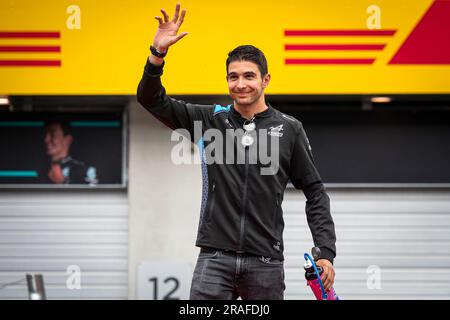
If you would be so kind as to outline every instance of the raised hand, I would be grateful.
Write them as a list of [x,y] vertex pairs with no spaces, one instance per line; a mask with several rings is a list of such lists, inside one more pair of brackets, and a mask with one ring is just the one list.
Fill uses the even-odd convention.
[[55,163],[51,165],[51,169],[49,170],[48,175],[49,179],[54,183],[60,184],[64,182],[66,178],[65,177],[62,172],[62,170],[60,164],[57,164]]
[[156,16],[155,19],[159,21],[159,25],[153,41],[153,45],[159,52],[164,52],[172,45],[188,34],[187,32],[183,32],[177,35],[180,27],[183,22],[186,13],[186,9],[183,9],[180,16],[180,6],[179,2],[176,6],[174,15],[171,21],[167,13],[163,8],[161,11],[163,18]]

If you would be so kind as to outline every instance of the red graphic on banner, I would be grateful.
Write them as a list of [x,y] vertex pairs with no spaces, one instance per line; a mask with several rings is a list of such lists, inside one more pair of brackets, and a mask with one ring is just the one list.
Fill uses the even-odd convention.
[[422,18],[392,59],[389,64],[417,64],[421,65],[432,64],[450,64],[450,0],[435,0]]
[[349,57],[343,58],[337,58],[331,53],[329,57],[316,57],[313,52],[306,58],[285,58],[285,65],[370,65],[374,63],[376,59],[376,54],[372,57],[368,58],[362,57],[354,57],[354,53],[363,51],[380,52],[385,48],[386,43],[378,41],[374,43],[368,43],[354,44],[348,43],[348,37],[391,37],[395,35],[396,30],[370,30],[348,29],[342,29],[340,30],[285,30],[283,34],[287,37],[301,37],[302,40],[314,37],[335,37],[341,40],[343,36],[345,42],[339,43],[321,43],[317,44],[311,43],[289,43],[285,44],[285,51],[321,51],[319,52],[345,51],[349,51]]
[[52,39],[60,40],[60,32],[56,31],[0,31],[0,54],[5,53],[12,53],[17,54],[14,59],[9,59],[5,60],[0,57],[0,67],[61,67],[61,59],[44,59],[40,60],[32,59],[28,54],[43,53],[51,53],[53,54],[61,52],[61,46],[52,44],[46,45],[27,45],[26,43],[18,45],[10,45],[6,42],[11,39],[20,39],[24,41],[27,39],[50,39],[50,41],[55,41]]

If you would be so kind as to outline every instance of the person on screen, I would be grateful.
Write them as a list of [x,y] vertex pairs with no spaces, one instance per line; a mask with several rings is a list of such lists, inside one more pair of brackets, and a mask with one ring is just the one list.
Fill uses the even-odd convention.
[[46,152],[51,161],[47,175],[50,181],[55,184],[87,184],[94,185],[98,184],[97,171],[95,167],[91,166],[87,166],[84,162],[74,159],[70,154],[70,148],[74,139],[72,134],[70,125],[63,121],[58,121],[54,122],[49,122],[45,128],[45,136],[44,140],[46,147]]
[[[323,268],[322,278],[326,291],[333,285],[335,275],[333,261],[336,255],[336,241],[335,228],[330,209],[330,202],[321,178],[315,166],[309,141],[300,121],[277,110],[265,102],[264,91],[270,81],[266,59],[262,51],[251,45],[241,45],[229,52],[226,62],[226,80],[233,103],[227,106],[190,104],[167,96],[161,81],[166,55],[170,46],[176,43],[188,33],[178,33],[186,12],[177,5],[172,19],[162,8],[162,17],[155,17],[158,21],[158,26],[137,92],[138,101],[151,114],[174,130],[178,129],[185,135],[190,135],[193,142],[199,142],[202,159],[202,168],[204,187],[196,244],[200,249],[191,285],[190,299],[269,299],[273,300],[284,299],[284,249],[283,236],[284,220],[281,206],[284,192],[289,181],[306,195],[306,215],[315,245],[321,251],[316,264]],[[195,64],[199,68],[204,68],[204,58],[216,49],[210,46],[188,48],[191,55],[186,63]],[[213,139],[206,133],[222,138],[214,140],[214,147],[231,136],[231,148],[221,146],[215,154],[226,155],[217,162],[208,162]],[[271,166],[267,167],[261,152],[273,155]],[[184,75],[184,81],[189,81],[189,75]],[[195,131],[200,132],[200,137],[195,138]],[[255,155],[259,148],[259,156]]]

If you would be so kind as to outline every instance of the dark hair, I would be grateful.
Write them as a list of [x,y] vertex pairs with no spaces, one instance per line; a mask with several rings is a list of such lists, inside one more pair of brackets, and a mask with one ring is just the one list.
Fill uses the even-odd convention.
[[47,121],[45,125],[45,130],[47,131],[50,126],[53,125],[59,125],[62,131],[64,136],[71,135],[72,131],[71,127],[69,122],[65,120],[56,120],[54,121]]
[[243,45],[234,49],[228,53],[228,57],[226,61],[226,69],[228,74],[228,67],[231,62],[238,61],[249,61],[255,63],[258,67],[260,71],[262,76],[266,75],[268,72],[267,60],[266,59],[263,52],[259,49],[251,45]]

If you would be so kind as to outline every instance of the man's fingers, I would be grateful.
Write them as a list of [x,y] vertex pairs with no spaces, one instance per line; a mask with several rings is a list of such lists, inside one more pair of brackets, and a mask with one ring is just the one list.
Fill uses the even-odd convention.
[[164,22],[169,22],[169,17],[167,13],[164,9],[161,8],[160,10],[164,17]]
[[321,276],[322,282],[325,282],[328,277],[328,269],[325,267],[323,267],[323,272]]
[[327,291],[331,288],[331,282],[329,278],[328,277],[324,284],[324,288],[326,292]]
[[155,19],[159,21],[159,24],[162,24],[163,22],[161,17],[157,16],[155,16]]
[[328,267],[323,267],[323,272],[321,276],[322,281],[324,286],[324,288],[326,291],[330,288],[328,288],[329,284],[329,272]]
[[181,3],[177,3],[176,6],[174,15],[172,21],[174,23],[176,23],[179,16],[180,4]]
[[331,272],[330,280],[329,278],[330,286],[329,284],[330,288],[333,286],[335,277],[335,273],[333,269]]
[[[323,276],[322,279],[324,285],[324,289],[327,291],[331,288],[334,282],[334,278],[335,276],[334,271],[332,268],[324,268],[324,272],[322,276]],[[326,269],[326,272],[325,270]],[[324,276],[325,275],[327,276]]]
[[179,34],[175,39],[173,43],[177,42],[178,41],[189,33],[185,32],[182,32],[184,33]]
[[179,27],[180,25],[181,27],[182,22],[183,23],[186,12],[186,11],[184,8],[181,13],[180,19],[179,19],[177,23]]

